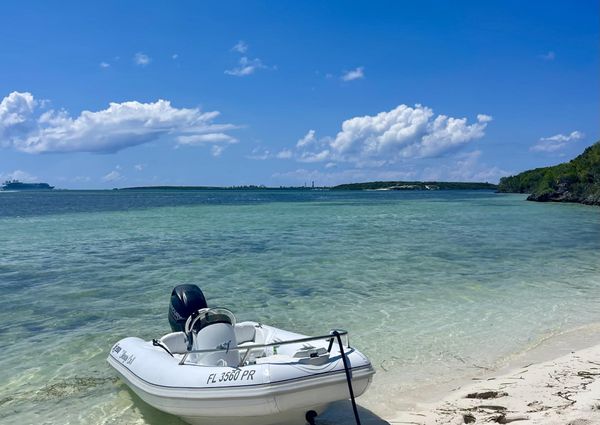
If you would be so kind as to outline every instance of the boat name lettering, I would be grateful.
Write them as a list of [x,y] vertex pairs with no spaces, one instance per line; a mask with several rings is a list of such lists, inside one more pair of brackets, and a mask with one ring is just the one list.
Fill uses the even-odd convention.
[[219,378],[217,373],[210,373],[207,379],[207,384],[214,384],[218,382],[240,381],[244,381],[254,380],[255,370],[243,370],[238,369],[227,372],[222,372]]

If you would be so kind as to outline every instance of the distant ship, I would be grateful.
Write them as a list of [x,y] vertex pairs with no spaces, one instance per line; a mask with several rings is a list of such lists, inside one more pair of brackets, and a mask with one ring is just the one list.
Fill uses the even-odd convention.
[[21,182],[17,180],[7,180],[1,187],[2,190],[51,190],[55,187],[50,185],[46,183],[27,183]]

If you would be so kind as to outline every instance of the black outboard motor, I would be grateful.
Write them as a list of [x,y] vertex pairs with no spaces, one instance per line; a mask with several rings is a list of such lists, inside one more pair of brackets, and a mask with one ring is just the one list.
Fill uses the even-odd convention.
[[175,287],[172,292],[170,302],[168,317],[171,328],[173,332],[185,332],[185,324],[189,316],[196,312],[198,310],[207,307],[207,303],[203,293],[198,286],[191,284],[183,284]]

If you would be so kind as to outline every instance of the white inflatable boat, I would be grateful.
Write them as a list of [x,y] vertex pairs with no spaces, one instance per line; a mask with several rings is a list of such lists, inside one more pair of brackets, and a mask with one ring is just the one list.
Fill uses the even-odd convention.
[[107,360],[131,389],[145,402],[162,411],[175,415],[192,424],[211,425],[253,425],[314,423],[314,418],[332,402],[356,397],[365,392],[375,372],[369,360],[357,350],[349,346],[347,332],[339,330],[326,335],[310,337],[254,322],[236,323],[234,315],[227,309],[206,307],[206,302],[200,289],[194,285],[180,285],[173,290],[169,314],[169,320],[174,331],[157,340],[147,341],[133,337],[123,338],[112,347]]

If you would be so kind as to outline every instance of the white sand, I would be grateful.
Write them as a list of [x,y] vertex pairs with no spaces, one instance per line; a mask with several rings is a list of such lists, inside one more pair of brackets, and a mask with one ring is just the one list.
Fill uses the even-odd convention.
[[600,344],[584,349],[574,351],[550,361],[526,365],[506,373],[479,379],[452,391],[439,402],[415,405],[413,410],[400,412],[395,417],[387,419],[388,424],[428,424],[501,423],[559,425],[583,425],[600,424]]

